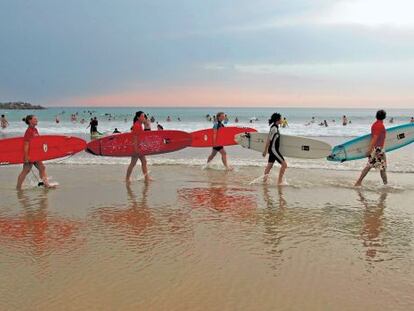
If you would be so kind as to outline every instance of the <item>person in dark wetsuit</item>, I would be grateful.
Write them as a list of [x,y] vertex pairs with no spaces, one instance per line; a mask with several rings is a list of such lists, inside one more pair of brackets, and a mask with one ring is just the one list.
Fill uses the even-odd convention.
[[263,157],[266,157],[267,153],[269,153],[268,163],[265,169],[264,174],[264,181],[267,181],[268,176],[273,166],[276,160],[281,166],[279,173],[278,181],[278,185],[282,185],[283,181],[283,177],[286,169],[287,169],[287,164],[279,150],[280,141],[280,137],[279,126],[282,121],[280,113],[274,113],[269,120],[270,129],[267,141],[263,153]]
[[223,122],[225,118],[225,114],[223,112],[219,112],[215,117],[216,121],[213,127],[214,131],[213,136],[213,147],[212,152],[208,158],[207,163],[210,163],[214,158],[218,152],[220,153],[222,157],[222,161],[226,169],[230,169],[227,162],[227,156],[223,146],[220,146],[216,145],[217,137],[219,130],[224,127],[224,126]]

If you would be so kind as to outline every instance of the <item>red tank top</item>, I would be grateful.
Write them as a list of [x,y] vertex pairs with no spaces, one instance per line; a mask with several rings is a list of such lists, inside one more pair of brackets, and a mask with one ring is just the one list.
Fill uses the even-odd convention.
[[374,147],[379,147],[383,148],[385,143],[386,134],[386,130],[382,120],[378,120],[372,125],[371,130],[371,135],[374,136],[374,135],[378,136],[378,138]]

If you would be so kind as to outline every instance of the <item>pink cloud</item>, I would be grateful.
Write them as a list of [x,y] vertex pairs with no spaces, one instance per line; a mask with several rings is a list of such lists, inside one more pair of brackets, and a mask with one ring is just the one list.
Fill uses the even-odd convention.
[[291,107],[353,107],[357,108],[370,107],[395,107],[408,108],[413,106],[414,98],[411,94],[390,95],[376,90],[349,91],[333,90],[323,92],[308,90],[299,91],[289,90],[273,90],[254,88],[210,86],[198,86],[194,87],[166,87],[157,89],[135,90],[88,96],[65,99],[54,103],[54,105],[83,106],[144,106],[189,107],[212,107],[216,106],[251,107],[264,107],[268,106]]

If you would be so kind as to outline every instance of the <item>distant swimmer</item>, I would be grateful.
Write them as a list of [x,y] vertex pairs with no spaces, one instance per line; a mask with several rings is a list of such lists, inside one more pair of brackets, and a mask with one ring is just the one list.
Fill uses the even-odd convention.
[[2,129],[6,129],[9,125],[9,123],[4,114],[2,114],[0,120],[1,127]]
[[393,124],[394,123],[394,119],[392,116],[389,121],[390,124]]
[[113,132],[113,134],[122,133],[117,129],[119,128],[115,128]]
[[414,123],[414,117],[411,117],[410,122],[410,123]]
[[229,122],[229,118],[228,118],[227,114],[225,114],[224,121],[223,123],[226,124]]
[[236,117],[234,122],[236,123],[240,122],[239,121],[238,117]]
[[213,127],[214,131],[213,136],[213,147],[212,152],[208,158],[207,163],[210,163],[214,158],[217,155],[218,151],[221,155],[223,164],[226,168],[226,169],[230,169],[227,162],[227,156],[223,146],[216,145],[217,137],[218,134],[221,128],[225,127],[224,126],[223,122],[225,118],[225,114],[222,112],[218,112],[215,118],[217,120],[214,125]]
[[323,126],[328,127],[328,125],[327,120],[325,120],[319,124],[319,126]]
[[138,159],[140,159],[142,172],[146,180],[151,180],[148,174],[147,164],[146,157],[142,155],[139,155],[138,150],[138,134],[143,133],[143,125],[146,119],[143,111],[136,112],[131,130],[133,134],[133,143],[135,150],[135,155],[131,157],[131,161],[128,167],[126,175],[126,181],[127,183],[131,182],[131,175],[134,168],[136,164]]
[[56,124],[59,124],[60,122],[60,120],[58,116],[56,116],[55,121]]
[[152,124],[153,123],[156,121],[154,116],[151,116],[150,120]]
[[344,116],[343,114],[342,121],[342,125],[345,126],[348,124],[348,119],[345,114]]
[[144,127],[144,131],[151,131],[151,122],[149,118],[148,118],[146,114],[143,116],[145,116]]
[[309,122],[305,124],[305,126],[309,126],[314,123],[316,122],[315,118],[313,115],[310,122],[309,120]]
[[161,124],[157,124],[157,130],[164,130],[163,126]]
[[90,128],[90,134],[92,135],[98,133],[99,133],[98,130],[98,121],[96,117],[90,119],[90,122],[87,128],[91,127]]
[[280,137],[279,126],[281,123],[281,115],[278,113],[273,113],[269,121],[270,129],[266,144],[263,153],[263,157],[266,157],[267,153],[269,153],[268,163],[265,169],[264,174],[264,181],[267,181],[268,176],[273,166],[276,160],[281,166],[279,173],[278,181],[278,185],[282,185],[283,181],[283,177],[285,172],[287,168],[287,164],[279,150],[280,141]]
[[36,127],[38,123],[37,117],[33,115],[27,115],[23,120],[28,126],[28,127],[24,135],[24,143],[23,147],[24,151],[24,162],[22,172],[19,174],[16,189],[20,190],[25,179],[31,170],[34,165],[39,172],[40,177],[42,181],[42,185],[48,188],[51,187],[48,181],[46,170],[45,166],[42,161],[31,162],[29,155],[29,144],[33,137],[40,136]]
[[355,184],[356,187],[361,186],[363,180],[371,169],[375,168],[380,170],[380,174],[383,181],[384,185],[386,185],[388,181],[387,180],[386,168],[387,164],[386,160],[386,156],[384,148],[386,136],[386,131],[383,120],[384,121],[386,117],[386,113],[383,109],[376,112],[376,122],[373,123],[371,129],[371,135],[372,137],[366,154],[368,158],[368,162],[366,166],[361,173],[360,177]]
[[282,128],[284,128],[288,127],[288,122],[286,117],[284,117],[281,124]]
[[181,118],[179,117],[176,119],[180,122],[181,122]]
[[171,122],[171,117],[169,116],[167,116],[166,122]]

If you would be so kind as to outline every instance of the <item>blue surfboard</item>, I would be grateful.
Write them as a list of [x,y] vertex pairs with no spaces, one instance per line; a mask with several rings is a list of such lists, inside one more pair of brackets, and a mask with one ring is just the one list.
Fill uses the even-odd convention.
[[[371,134],[367,134],[356,138],[334,147],[331,153],[327,158],[330,161],[334,161],[341,162],[361,159],[366,157],[367,152],[371,138]],[[414,142],[414,123],[409,123],[389,128],[386,130],[385,151],[388,152],[404,147]]]

